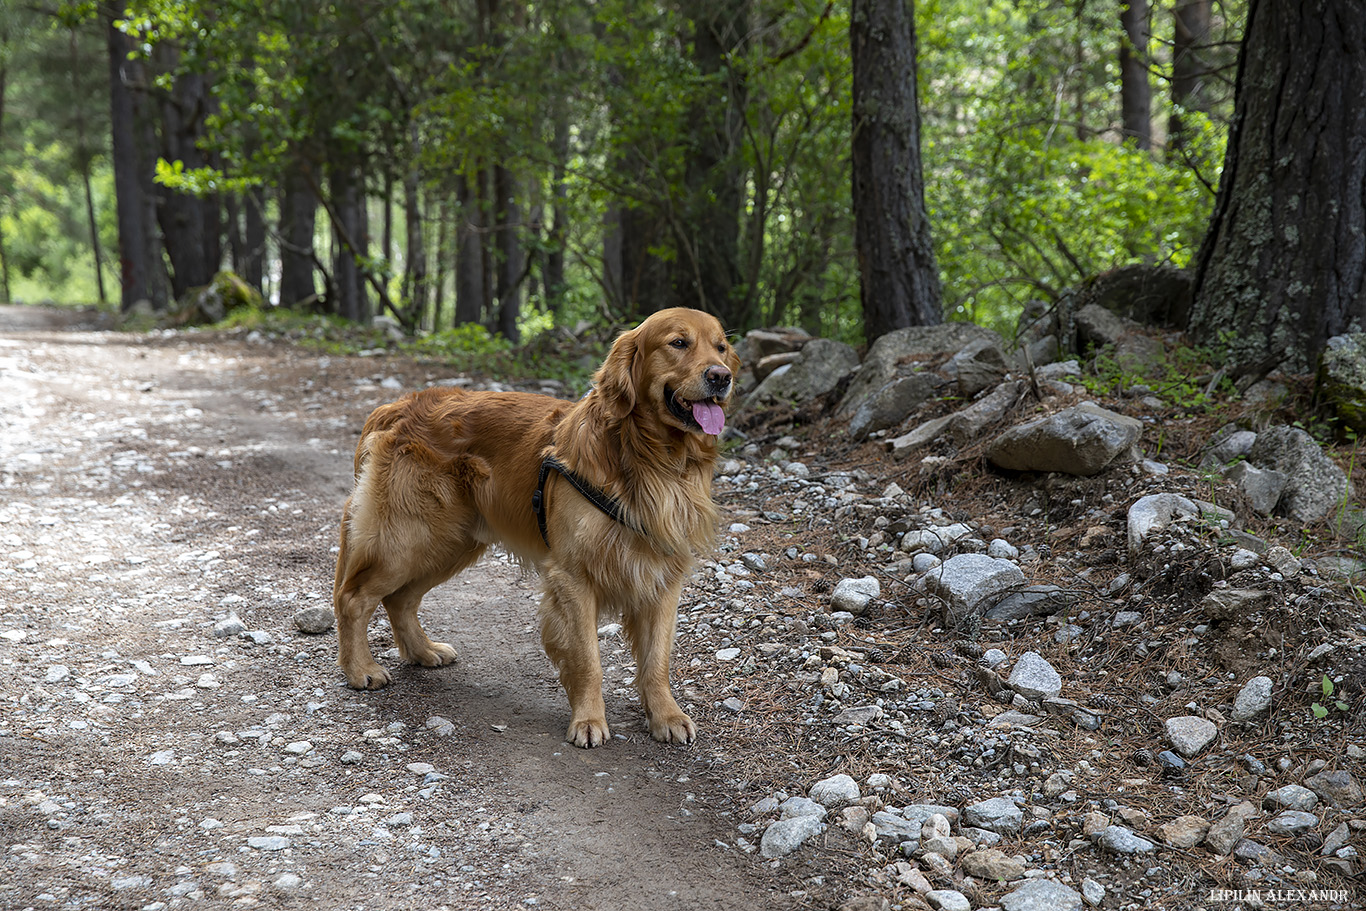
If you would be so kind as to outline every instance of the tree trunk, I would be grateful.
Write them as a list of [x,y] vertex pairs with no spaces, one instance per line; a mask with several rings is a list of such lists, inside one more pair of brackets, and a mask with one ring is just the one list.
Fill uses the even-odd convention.
[[[3,226],[4,203],[9,201],[5,198],[0,198],[0,303],[11,303],[11,295],[8,259],[5,252]],[[4,103],[7,85],[7,66],[0,58],[0,148],[3,148]],[[0,34],[7,43],[9,37],[0,29]]]
[[144,300],[157,312],[165,311],[167,305],[154,228],[156,207],[151,193],[153,148],[149,143],[154,141],[138,94],[146,84],[141,63],[127,58],[132,45],[129,38],[115,23],[125,15],[121,0],[113,0],[103,5],[109,50],[111,117],[111,148],[115,185],[120,255],[121,308],[125,312]]
[[417,164],[420,139],[417,123],[413,122],[410,126],[411,155],[412,161],[404,182],[404,207],[407,253],[404,283],[410,316],[410,325],[417,326],[425,317],[429,299],[426,245],[420,196],[421,174]]
[[1119,50],[1122,120],[1124,139],[1139,150],[1151,149],[1151,88],[1148,69],[1149,13],[1147,0],[1128,0],[1121,6],[1120,21],[1124,31]]
[[920,154],[916,48],[913,3],[902,0],[853,0],[851,21],[853,137],[852,142],[853,205],[855,212],[855,241],[860,274],[865,337],[870,342],[894,328],[942,323],[941,289],[924,198],[924,186]]
[[317,300],[314,242],[317,201],[308,181],[294,166],[285,175],[279,215],[281,224],[279,228],[281,268],[279,305],[289,307],[312,306]]
[[267,253],[264,210],[265,206],[265,190],[260,187],[252,187],[242,198],[244,221],[243,235],[246,260],[238,268],[238,273],[245,281],[259,292],[264,293],[265,263]]
[[554,159],[551,212],[553,222],[547,234],[547,250],[543,277],[547,304],[557,323],[562,313],[566,289],[565,272],[565,245],[568,237],[567,172],[569,153],[569,128],[568,117],[563,105],[557,102],[552,147]]
[[478,183],[482,172],[476,168],[473,174],[457,175],[456,283],[454,324],[481,323],[486,303],[483,239],[483,206]]
[[[94,204],[90,163],[91,156],[88,146],[82,105],[76,103],[73,107],[76,132],[76,156],[82,178],[86,207],[87,225],[97,289],[98,303],[102,306],[108,303],[102,269],[102,252]],[[72,27],[69,36],[69,43],[73,97],[79,97],[79,80],[80,64],[76,29]],[[0,71],[0,117],[3,111],[3,73]],[[6,300],[8,300],[8,284],[6,276],[5,288]]]
[[728,327],[745,328],[753,322],[752,296],[734,294],[740,281],[739,241],[745,170],[741,150],[746,87],[743,73],[731,63],[733,57],[743,53],[749,32],[750,0],[694,0],[684,7],[693,24],[693,63],[704,83],[697,90],[688,116],[685,222],[680,224],[674,282],[682,303],[717,314]]
[[518,325],[522,294],[522,280],[525,274],[526,254],[521,239],[521,209],[518,197],[520,189],[518,179],[508,170],[498,164],[493,173],[495,201],[494,213],[497,255],[497,282],[494,296],[498,303],[497,332],[515,344],[520,340]]
[[1207,82],[1211,72],[1207,46],[1211,23],[1211,0],[1178,0],[1174,8],[1173,73],[1171,87],[1171,97],[1175,109],[1169,117],[1169,143],[1178,148],[1185,144],[1188,128],[1182,117],[1182,111],[1210,112]]
[[433,203],[433,192],[428,190],[427,211],[436,210],[437,216],[434,242],[435,262],[435,275],[432,284],[433,297],[431,327],[432,331],[440,331],[444,326],[443,319],[446,295],[447,264],[453,257],[450,235],[451,223],[450,205],[447,197],[443,193],[439,202]]
[[1277,360],[1294,370],[1312,369],[1328,338],[1366,319],[1366,153],[1366,24],[1366,5],[1354,0],[1252,0],[1238,64],[1234,108],[1222,176],[1209,228],[1198,258],[1190,332],[1200,342],[1213,342],[1232,332],[1230,354],[1235,366]]
[[367,212],[362,172],[357,165],[345,163],[333,163],[329,171],[329,184],[335,240],[333,270],[337,299],[330,303],[332,312],[353,322],[368,323],[372,314],[362,261],[369,249]]
[[[218,268],[221,255],[221,243],[218,236],[217,196],[201,197],[163,187],[158,194],[158,219],[171,267],[172,292],[177,301],[191,288],[209,285]],[[162,125],[161,156],[170,162],[181,161],[187,171],[200,168],[209,164],[198,145],[208,108],[208,87],[206,77],[189,71],[176,76],[171,91],[163,96],[161,105]],[[178,52],[165,50],[162,70],[173,70],[178,64]]]

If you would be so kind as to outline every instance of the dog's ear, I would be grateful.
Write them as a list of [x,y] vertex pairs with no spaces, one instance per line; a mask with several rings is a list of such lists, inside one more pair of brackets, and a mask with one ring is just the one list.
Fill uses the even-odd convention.
[[594,385],[611,415],[617,419],[625,419],[635,407],[643,360],[640,353],[636,329],[618,335],[607,357],[594,376]]

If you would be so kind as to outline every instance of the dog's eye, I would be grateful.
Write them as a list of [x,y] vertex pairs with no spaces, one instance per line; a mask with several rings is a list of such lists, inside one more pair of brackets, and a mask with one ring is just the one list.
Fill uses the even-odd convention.
[[689,346],[688,340],[680,337],[672,340],[669,344],[673,347],[680,350],[685,349]]
[[717,345],[717,351],[722,354],[725,354],[728,346],[724,343],[722,343]]

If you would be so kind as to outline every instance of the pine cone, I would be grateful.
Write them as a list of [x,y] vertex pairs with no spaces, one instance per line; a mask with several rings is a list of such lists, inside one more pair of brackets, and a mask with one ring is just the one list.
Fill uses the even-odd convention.
[[971,801],[973,796],[971,788],[963,784],[955,784],[946,788],[943,797],[946,805],[960,807]]
[[959,654],[975,660],[981,658],[985,650],[980,644],[964,639],[960,639],[954,643],[954,649]]
[[1152,751],[1146,748],[1139,748],[1132,753],[1130,759],[1136,765],[1142,767],[1149,767],[1154,763],[1155,757]]
[[1117,702],[1113,697],[1100,693],[1092,693],[1087,698],[1087,704],[1092,707],[1105,710],[1116,708]]
[[947,668],[951,667],[959,660],[957,656],[947,651],[934,652],[931,656],[931,661],[936,667],[943,668]]

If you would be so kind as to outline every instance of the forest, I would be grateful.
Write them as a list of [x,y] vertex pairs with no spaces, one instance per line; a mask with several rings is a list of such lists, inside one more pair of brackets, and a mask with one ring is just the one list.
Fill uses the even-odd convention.
[[855,342],[900,326],[962,318],[1011,333],[1021,310],[1115,267],[1137,264],[1195,270],[1196,300],[1189,322],[1200,338],[1243,339],[1241,358],[1292,349],[1309,357],[1366,315],[1362,229],[1366,198],[1366,8],[1349,0],[920,0],[678,0],[659,4],[628,0],[411,0],[369,3],[0,0],[0,300],[168,309],[226,268],[259,291],[269,305],[363,321],[385,314],[408,332],[486,331],[516,343],[555,325],[614,324],[672,304],[712,310],[734,331],[783,323]]

